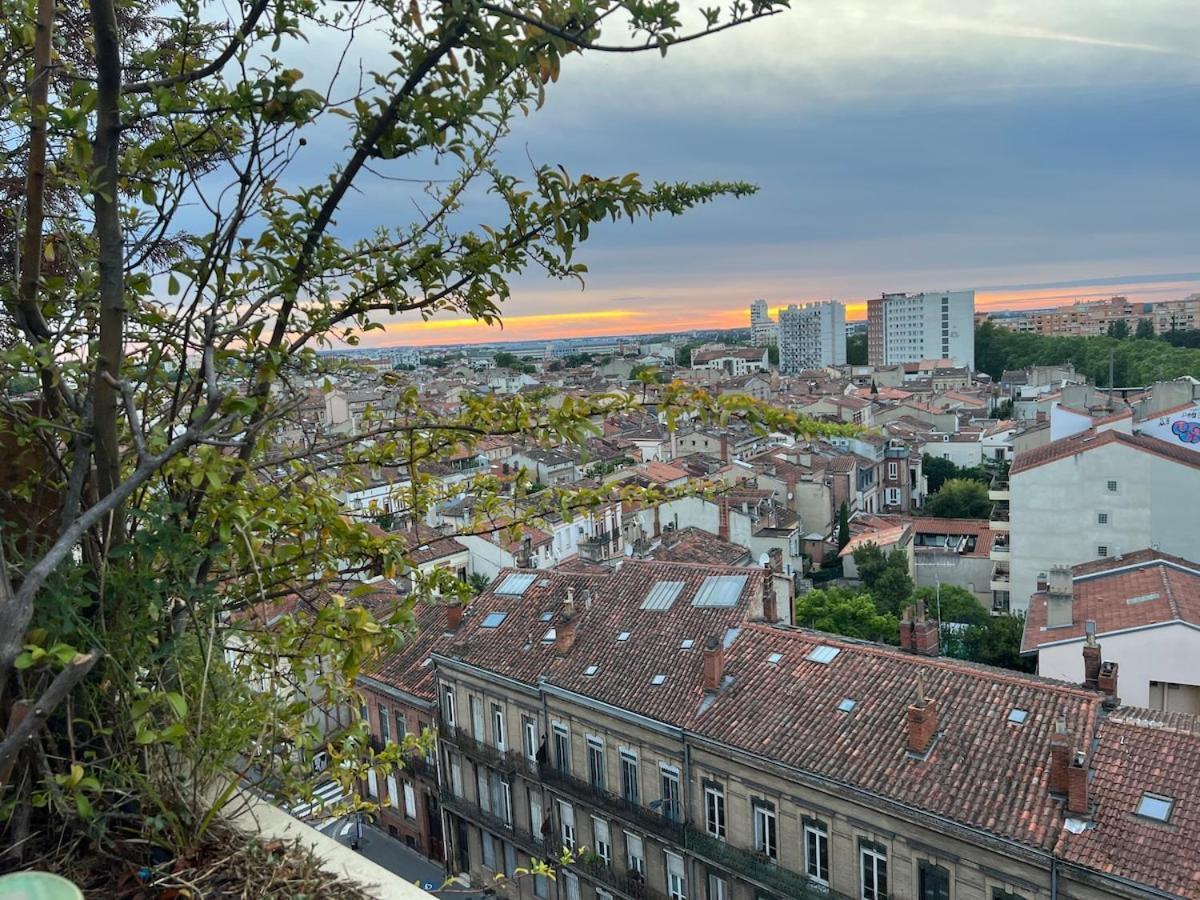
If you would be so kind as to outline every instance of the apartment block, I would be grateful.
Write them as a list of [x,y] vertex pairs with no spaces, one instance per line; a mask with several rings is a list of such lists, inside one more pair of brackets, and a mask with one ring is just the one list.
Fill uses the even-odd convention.
[[974,291],[949,291],[917,294],[887,293],[868,301],[868,361],[873,367],[935,359],[950,359],[957,365],[974,370]]
[[[1166,730],[1153,712],[1119,708],[1116,667],[1094,650],[1098,679],[1077,686],[937,657],[937,627],[918,607],[905,615],[898,649],[777,624],[765,572],[719,566],[632,561],[610,574],[507,571],[456,618],[432,654],[439,704],[438,730],[449,869],[510,898],[589,900],[758,900],[762,898],[1033,900],[1190,894],[1199,875],[1189,853],[1200,833],[1200,817],[1192,811],[1200,737],[1195,731]],[[511,875],[534,860],[558,860],[555,879]],[[1121,765],[1122,758],[1154,759],[1169,752],[1173,765]]]
[[772,320],[766,299],[757,299],[751,303],[750,309],[751,331],[751,342],[753,346],[758,347],[775,346],[778,340],[778,324]]
[[782,374],[796,374],[804,370],[845,364],[846,334],[844,305],[835,301],[825,301],[801,306],[791,305],[780,312],[778,325],[779,369]]

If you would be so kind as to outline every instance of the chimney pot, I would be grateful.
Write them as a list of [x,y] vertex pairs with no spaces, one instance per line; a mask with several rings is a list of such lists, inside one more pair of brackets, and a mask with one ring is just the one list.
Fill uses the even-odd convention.
[[720,687],[723,680],[724,658],[724,651],[722,643],[717,637],[708,637],[703,652],[703,688],[706,693],[716,692]]
[[1117,691],[1118,683],[1118,663],[1111,661],[1105,661],[1101,663],[1097,679],[1097,688],[1107,694],[1103,702],[1105,706],[1111,708],[1119,705],[1119,699]]
[[1072,738],[1067,732],[1065,717],[1060,717],[1056,720],[1055,731],[1050,738],[1050,760],[1048,778],[1048,790],[1053,793],[1064,795],[1068,794],[1069,786],[1068,770],[1070,765]]
[[562,609],[564,616],[570,617],[574,615],[575,609],[575,604],[574,599],[575,593],[575,589],[574,585],[567,585],[566,594]]
[[461,623],[463,617],[464,611],[463,605],[459,603],[446,604],[446,626],[448,630],[453,631],[457,629]]
[[923,676],[918,672],[916,697],[913,703],[908,706],[906,719],[907,733],[906,747],[910,752],[922,755],[927,752],[937,731],[937,712],[936,703],[925,696]]
[[1084,687],[1095,690],[1099,688],[1099,679],[1101,667],[1101,648],[1096,642],[1093,634],[1089,634],[1082,650],[1084,666]]

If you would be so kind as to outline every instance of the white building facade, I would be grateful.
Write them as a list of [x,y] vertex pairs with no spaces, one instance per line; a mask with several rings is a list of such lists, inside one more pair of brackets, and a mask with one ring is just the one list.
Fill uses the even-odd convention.
[[844,305],[835,301],[825,301],[801,306],[792,305],[779,313],[779,366],[781,374],[795,374],[806,369],[845,364],[846,334]]
[[870,365],[881,366],[932,359],[950,359],[957,365],[975,369],[974,336],[974,317],[975,295],[973,290],[910,294],[890,292],[868,302],[868,356]]
[[757,299],[750,304],[751,340],[753,346],[759,347],[772,346],[777,343],[778,327],[771,317],[767,301],[763,299]]

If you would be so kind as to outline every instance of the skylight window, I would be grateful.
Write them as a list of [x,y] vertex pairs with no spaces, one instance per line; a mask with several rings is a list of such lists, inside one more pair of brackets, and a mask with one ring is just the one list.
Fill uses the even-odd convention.
[[1136,811],[1137,815],[1163,822],[1168,822],[1173,811],[1174,799],[1169,797],[1144,792],[1138,803]]
[[840,648],[834,647],[827,645],[820,645],[812,650],[805,658],[810,661],[822,664],[828,664],[840,653]]
[[552,612],[547,611],[542,613],[540,617],[542,622],[548,622],[552,620],[553,616]]
[[735,576],[710,576],[705,578],[692,601],[693,607],[708,607],[727,608],[736,606],[738,600],[747,581],[748,576],[742,575]]
[[660,611],[665,611],[669,610],[685,586],[683,581],[663,581],[654,583],[641,604],[641,610]]
[[507,612],[492,612],[486,615],[480,624],[480,628],[496,629],[506,619]]
[[666,680],[667,676],[664,674],[656,674],[651,681],[652,685],[658,686],[664,684]]
[[777,665],[782,659],[782,654],[777,652],[772,652],[767,658],[767,662],[773,665]]
[[556,639],[556,628],[551,628],[544,633],[542,640],[543,643],[553,643]]
[[844,698],[838,705],[837,709],[845,714],[853,711],[857,705],[857,701],[851,698]]
[[692,649],[695,643],[694,639],[684,639],[681,643],[680,648],[683,650],[687,650]]
[[630,632],[624,631],[619,633],[617,640],[620,642],[624,642],[630,640]]
[[597,674],[599,666],[595,665],[590,665],[585,668],[583,673],[585,677],[593,677]]
[[523,595],[526,590],[535,580],[537,576],[533,574],[523,573],[512,573],[505,577],[505,578],[495,590],[496,594],[519,596]]
[[1009,723],[1016,724],[1024,724],[1028,717],[1028,711],[1020,708],[1013,708],[1009,714],[1007,720]]

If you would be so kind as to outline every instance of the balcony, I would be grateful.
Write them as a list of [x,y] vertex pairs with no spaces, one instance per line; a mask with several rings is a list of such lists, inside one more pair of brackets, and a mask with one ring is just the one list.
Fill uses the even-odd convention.
[[825,886],[812,881],[806,876],[781,866],[776,862],[759,853],[732,846],[705,833],[689,827],[686,832],[686,847],[692,853],[734,874],[756,883],[771,891],[791,900],[849,900],[842,895],[830,890]]
[[999,532],[1009,532],[1009,505],[1007,501],[998,501],[993,504],[989,517],[989,526],[992,531]]
[[989,486],[989,499],[996,501],[1003,501],[1008,502],[1011,498],[1009,481],[1007,477],[998,476],[993,478]]
[[443,809],[483,826],[495,834],[502,836],[511,841],[535,858],[552,862],[558,854],[555,844],[543,842],[540,836],[513,826],[494,814],[463,798],[454,796],[449,790],[443,790],[440,795],[440,802]]
[[403,771],[416,777],[420,777],[436,782],[438,777],[436,762],[428,759],[421,753],[412,753],[405,756],[403,763]]
[[635,823],[665,839],[679,844],[683,844],[683,827],[681,823],[672,820],[653,810],[605,790],[594,787],[587,781],[563,772],[552,766],[545,766],[541,774],[542,781],[576,797],[587,803],[602,807],[630,822]]
[[439,737],[447,741],[467,756],[490,767],[503,774],[527,771],[527,762],[517,751],[502,751],[477,739],[463,729],[448,725],[443,721],[439,721]]
[[1010,573],[1007,563],[997,563],[994,567],[991,575],[990,586],[990,590],[1006,592],[1010,591]]
[[573,867],[589,879],[600,883],[633,900],[671,900],[667,894],[647,885],[645,876],[633,870],[618,870],[598,859],[581,858]]
[[1011,545],[1008,533],[1004,532],[994,536],[990,551],[989,557],[992,561],[1008,563],[1011,559]]

